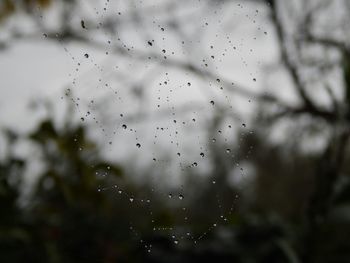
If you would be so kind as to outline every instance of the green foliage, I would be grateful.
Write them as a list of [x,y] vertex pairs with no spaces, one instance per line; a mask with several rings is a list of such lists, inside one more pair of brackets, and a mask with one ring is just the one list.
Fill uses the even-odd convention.
[[[0,262],[200,262],[205,261],[234,262],[300,262],[301,258],[304,262],[347,262],[350,225],[345,215],[348,210],[344,205],[348,204],[348,185],[344,184],[335,196],[329,214],[321,222],[311,226],[306,218],[311,179],[306,178],[310,174],[317,158],[308,158],[295,152],[287,158],[282,149],[274,148],[267,144],[257,136],[247,138],[239,151],[245,152],[252,143],[260,149],[249,159],[256,164],[257,176],[255,188],[255,199],[250,198],[250,203],[241,198],[235,204],[237,210],[227,215],[226,221],[219,223],[218,227],[207,232],[209,225],[216,221],[221,212],[216,201],[221,200],[222,207],[229,207],[238,191],[225,185],[223,178],[227,175],[229,170],[223,162],[218,162],[214,174],[209,178],[217,178],[218,191],[214,192],[207,181],[195,183],[197,192],[191,198],[186,196],[187,214],[192,220],[186,225],[187,231],[200,238],[196,244],[190,240],[182,240],[176,246],[169,232],[154,231],[153,228],[171,227],[175,231],[184,227],[182,210],[167,206],[163,197],[155,194],[148,185],[138,186],[127,181],[120,166],[108,164],[101,158],[94,143],[88,137],[83,126],[66,125],[62,130],[57,129],[52,120],[43,120],[36,130],[24,138],[8,131],[5,135],[12,146],[19,139],[31,140],[40,151],[45,167],[26,202],[20,206],[22,180],[26,165],[30,160],[19,160],[9,154],[8,158],[0,163],[0,204],[5,212],[0,215]],[[131,193],[139,200],[150,198],[151,202],[130,202]],[[145,246],[152,244],[152,248],[150,254]],[[122,188],[123,194],[117,193]],[[222,158],[218,155],[215,160]]]
[[22,0],[18,1],[12,0],[2,0],[2,2],[0,2],[0,22],[13,14],[18,10],[16,9],[22,9],[18,7],[26,8],[28,10],[32,8],[47,8],[52,2],[52,0]]

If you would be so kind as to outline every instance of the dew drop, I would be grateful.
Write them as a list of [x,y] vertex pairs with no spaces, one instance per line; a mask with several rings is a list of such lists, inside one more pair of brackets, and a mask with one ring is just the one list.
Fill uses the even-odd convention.
[[85,29],[86,29],[84,20],[81,20],[81,27]]

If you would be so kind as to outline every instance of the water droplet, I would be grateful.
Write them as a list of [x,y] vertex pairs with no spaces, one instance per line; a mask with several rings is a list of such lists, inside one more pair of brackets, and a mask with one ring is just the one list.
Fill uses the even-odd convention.
[[89,54],[85,53],[84,56],[85,58],[89,58]]
[[178,152],[177,155],[180,156],[182,155]]
[[127,129],[127,125],[123,124],[122,127],[123,129]]
[[148,45],[152,46],[153,45],[151,41],[146,42],[148,43]]
[[243,125],[241,126],[246,127],[246,124],[244,123],[241,124]]
[[227,148],[226,151],[226,153],[230,153],[231,151],[231,149]]
[[216,103],[212,100],[211,99],[210,104],[214,105]]
[[134,200],[134,198],[130,197],[129,200],[131,202],[135,201]]
[[168,197],[171,198],[172,198],[172,194],[168,194]]
[[180,200],[184,199],[184,197],[181,193],[178,197]]
[[205,156],[203,152],[201,152],[200,155],[203,159],[204,157]]
[[81,27],[85,29],[86,29],[84,20],[81,20]]
[[140,145],[142,144],[138,143],[135,145],[139,148],[142,146]]
[[178,240],[174,240],[174,242],[176,245],[180,242]]

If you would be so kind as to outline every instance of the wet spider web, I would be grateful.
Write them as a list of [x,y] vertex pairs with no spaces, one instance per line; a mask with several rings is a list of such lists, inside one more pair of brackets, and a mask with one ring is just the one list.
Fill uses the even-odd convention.
[[[237,182],[244,180],[245,172],[244,164],[253,150],[253,146],[240,150],[252,132],[247,121],[255,110],[254,97],[260,63],[255,50],[258,40],[266,38],[267,33],[261,23],[259,9],[237,2],[208,1],[200,1],[79,1],[75,14],[69,18],[75,33],[69,36],[69,42],[63,32],[52,37],[58,41],[66,53],[72,68],[69,75],[70,80],[61,99],[67,101],[76,108],[76,119],[90,129],[93,137],[97,139],[102,152],[111,163],[126,164],[126,175],[141,180],[144,172],[151,187],[152,197],[131,191],[121,183],[109,183],[110,167],[106,167],[106,171],[96,171],[96,176],[102,179],[96,190],[102,194],[113,193],[116,198],[124,199],[137,209],[141,207],[151,220],[150,225],[151,231],[166,235],[177,245],[184,241],[196,244],[217,228],[228,223],[228,218],[234,213],[239,201],[240,184],[234,185],[229,204],[223,202],[224,198],[221,194],[222,178],[215,177],[218,160],[232,172]],[[216,206],[214,219],[200,234],[191,232],[191,227],[198,219],[191,210],[189,200],[195,195],[196,185],[188,182],[187,177],[208,178],[206,188]],[[154,205],[152,198],[155,194],[177,214],[172,225],[161,226],[153,216]],[[147,252],[152,252],[152,243],[142,239],[138,225],[130,220],[130,234],[137,238]],[[44,39],[50,37],[49,33],[43,32]],[[242,86],[241,82],[248,83],[248,87]]]

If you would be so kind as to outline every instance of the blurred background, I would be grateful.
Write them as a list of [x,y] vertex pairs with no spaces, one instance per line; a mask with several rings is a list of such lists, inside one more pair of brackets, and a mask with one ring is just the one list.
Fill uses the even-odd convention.
[[155,0],[145,1],[123,0],[0,0],[0,231],[0,262],[301,262],[350,262],[350,189],[349,144],[350,128],[350,2],[346,0],[241,0]]

